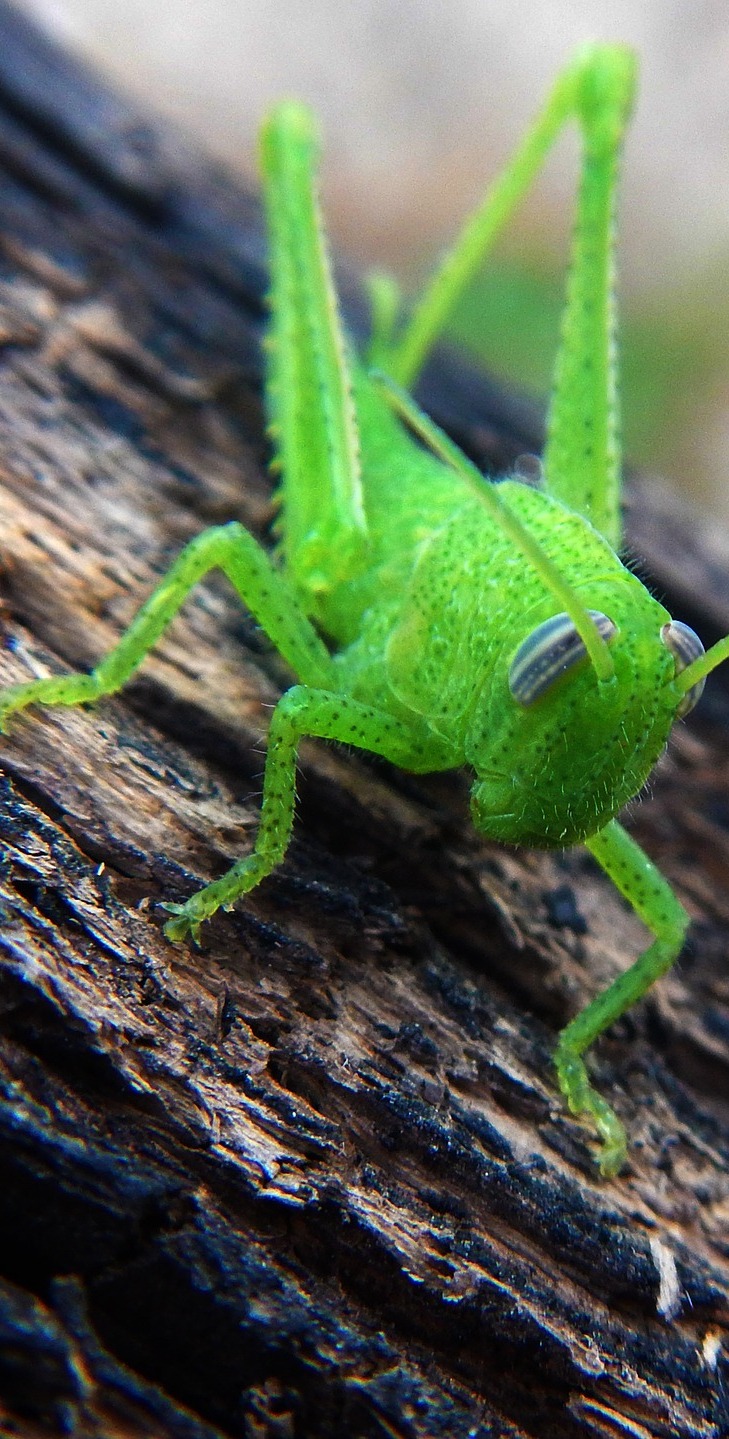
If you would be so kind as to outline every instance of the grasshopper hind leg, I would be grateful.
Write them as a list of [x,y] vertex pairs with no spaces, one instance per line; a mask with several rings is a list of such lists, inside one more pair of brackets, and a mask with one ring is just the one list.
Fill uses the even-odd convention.
[[318,597],[358,574],[367,562],[367,530],[361,477],[359,437],[348,356],[316,192],[318,138],[314,119],[303,105],[286,101],[273,110],[263,127],[261,137],[261,167],[270,246],[271,280],[266,395],[276,470],[280,475],[281,513],[279,523],[283,560],[305,606],[316,614]]

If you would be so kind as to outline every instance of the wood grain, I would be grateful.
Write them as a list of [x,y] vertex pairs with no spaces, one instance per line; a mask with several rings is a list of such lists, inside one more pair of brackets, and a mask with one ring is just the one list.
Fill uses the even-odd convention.
[[[680,967],[597,1047],[594,1070],[628,1126],[632,1144],[628,1171],[611,1185],[598,1182],[586,1130],[564,1113],[549,1066],[556,1030],[644,942],[640,928],[583,852],[551,857],[486,847],[468,827],[466,776],[416,779],[342,749],[304,747],[296,835],[283,868],[235,911],[208,924],[200,951],[166,942],[158,901],[184,898],[252,842],[269,712],[288,679],[283,665],[219,579],[198,589],[133,684],[95,709],[27,713],[2,737],[0,995],[2,1171],[0,1202],[0,1420],[9,1434],[325,1436],[682,1436],[715,1439],[729,1431],[724,1341],[729,1313],[729,898],[729,790],[726,692],[718,675],[691,724],[681,727],[632,826],[689,905],[696,922]],[[0,510],[1,682],[89,665],[111,645],[182,544],[207,524],[237,517],[268,542],[271,508],[261,413],[260,348],[265,253],[256,206],[170,134],[155,130],[0,3]],[[655,483],[641,479],[631,490],[631,527],[659,590],[707,635],[729,625],[726,540],[706,532]],[[425,379],[422,398],[490,473],[539,444],[537,410],[442,354]],[[344,277],[353,328],[362,320],[355,286]]]

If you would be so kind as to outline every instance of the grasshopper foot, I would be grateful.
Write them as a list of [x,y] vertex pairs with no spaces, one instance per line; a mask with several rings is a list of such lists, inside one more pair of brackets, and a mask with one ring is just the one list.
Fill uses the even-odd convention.
[[13,685],[0,692],[0,734],[5,734],[9,731],[7,722],[12,714],[24,708],[30,701],[25,697],[27,692],[31,687],[35,690],[35,685]]
[[173,942],[180,942],[190,938],[195,945],[199,946],[200,941],[199,936],[201,922],[203,917],[195,913],[194,907],[195,895],[191,900],[182,905],[173,903],[163,903],[160,907],[174,916],[164,924],[164,935]]
[[582,1059],[562,1045],[558,1045],[554,1058],[561,1090],[572,1113],[586,1117],[596,1130],[601,1142],[597,1155],[597,1162],[603,1178],[614,1178],[623,1167],[627,1156],[627,1139],[624,1127],[614,1111],[590,1083],[586,1067]]

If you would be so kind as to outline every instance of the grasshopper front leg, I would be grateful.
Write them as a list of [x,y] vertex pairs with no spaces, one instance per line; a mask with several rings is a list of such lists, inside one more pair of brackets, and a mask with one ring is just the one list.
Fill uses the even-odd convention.
[[215,567],[223,571],[298,678],[312,685],[331,683],[332,663],[328,650],[301,609],[289,584],[254,538],[237,521],[228,525],[212,528],[195,538],[184,550],[142,608],[116,646],[91,673],[52,677],[12,686],[0,692],[0,731],[9,715],[34,703],[70,706],[99,699],[122,688],[181,607],[194,585]]
[[601,1139],[599,1162],[602,1175],[614,1176],[625,1162],[627,1146],[625,1131],[616,1114],[591,1084],[582,1056],[597,1037],[642,997],[655,981],[669,969],[680,952],[689,922],[688,915],[659,871],[617,821],[613,822],[584,842],[636,913],[656,937],[653,942],[628,969],[590,1003],[560,1034],[554,1057],[561,1089],[573,1113],[587,1116],[593,1123]]
[[382,756],[399,765],[418,767],[424,755],[416,734],[398,720],[371,707],[335,693],[295,685],[278,702],[269,728],[260,823],[253,852],[230,868],[225,875],[202,889],[183,905],[168,904],[164,907],[175,916],[165,924],[165,932],[171,940],[181,940],[189,934],[197,940],[200,924],[222,906],[229,910],[238,898],[251,890],[283,860],[290,838],[294,814],[297,749],[301,738],[308,737],[341,741]]

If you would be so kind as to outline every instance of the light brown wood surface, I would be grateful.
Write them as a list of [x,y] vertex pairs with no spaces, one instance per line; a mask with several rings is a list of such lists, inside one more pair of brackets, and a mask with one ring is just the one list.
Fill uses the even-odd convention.
[[[466,776],[416,779],[339,748],[303,747],[296,835],[283,868],[234,911],[207,925],[200,950],[165,941],[159,900],[183,898],[249,846],[256,823],[267,719],[288,675],[221,579],[198,589],[132,685],[91,710],[33,712],[16,719],[0,742],[0,1059],[0,1419],[9,1433],[301,1436],[681,1436],[714,1439],[727,1432],[726,1337],[729,1287],[729,791],[726,692],[718,676],[694,720],[680,729],[632,828],[677,887],[696,920],[681,965],[596,1048],[594,1071],[631,1133],[630,1166],[613,1184],[599,1183],[586,1130],[564,1112],[549,1065],[557,1028],[639,951],[645,935],[583,852],[548,857],[485,846],[468,826]],[[266,541],[271,514],[259,387],[264,248],[254,206],[167,135],[154,133],[0,6],[0,573],[3,683],[91,664],[108,649],[183,543],[209,523],[237,517]],[[632,534],[681,618],[729,630],[726,547],[644,480],[632,488]],[[431,369],[423,397],[484,466],[500,469],[536,442],[535,412],[445,357]]]

